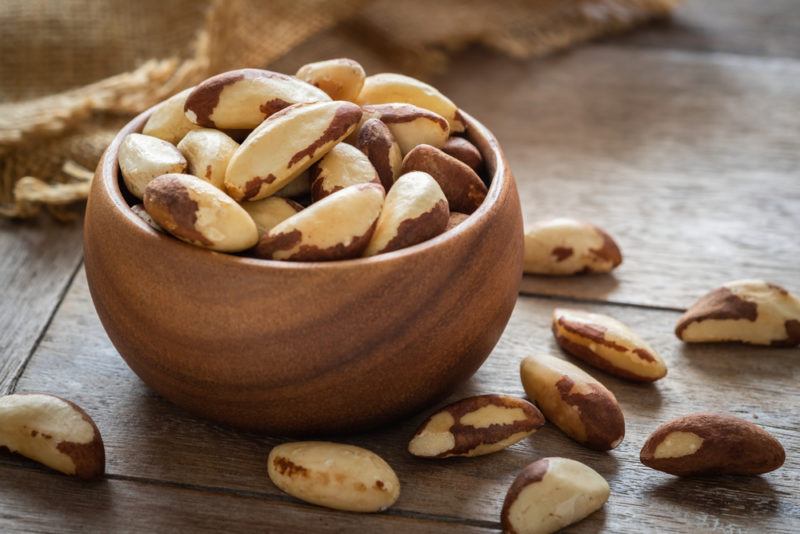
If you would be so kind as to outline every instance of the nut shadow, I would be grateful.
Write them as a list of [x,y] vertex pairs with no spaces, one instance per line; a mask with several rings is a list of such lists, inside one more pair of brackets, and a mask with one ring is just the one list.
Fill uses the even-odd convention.
[[[644,491],[654,499],[666,501],[677,506],[690,508],[695,511],[705,513],[712,509],[717,514],[723,514],[733,516],[743,516],[763,519],[779,515],[781,506],[779,495],[768,480],[760,476],[721,476],[717,477],[705,477],[685,478],[671,477],[663,482]],[[742,495],[746,492],[747,496]]]

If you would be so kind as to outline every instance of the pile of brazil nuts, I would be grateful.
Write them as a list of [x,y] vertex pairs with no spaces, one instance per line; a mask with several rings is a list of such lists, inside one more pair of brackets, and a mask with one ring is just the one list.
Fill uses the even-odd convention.
[[220,252],[239,253],[264,259],[295,261],[327,261],[372,256],[409,247],[438,236],[466,219],[485,200],[488,181],[482,154],[466,137],[466,127],[457,105],[432,86],[410,77],[388,73],[367,76],[359,63],[343,58],[303,65],[294,76],[258,69],[243,69],[219,74],[160,103],[139,133],[126,135],[119,150],[119,165],[127,192],[136,199],[132,209],[152,226],[190,244]]

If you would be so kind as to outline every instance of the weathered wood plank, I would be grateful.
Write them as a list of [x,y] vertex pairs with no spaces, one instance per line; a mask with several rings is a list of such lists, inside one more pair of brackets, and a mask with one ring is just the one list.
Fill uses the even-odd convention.
[[[437,462],[414,460],[404,448],[422,415],[391,428],[359,436],[336,438],[367,447],[381,454],[397,471],[404,488],[395,509],[402,513],[428,514],[496,524],[505,491],[520,468],[539,457],[561,455],[583,460],[609,479],[614,493],[604,511],[577,525],[575,532],[595,531],[602,526],[608,531],[621,532],[638,529],[680,532],[698,524],[737,532],[757,528],[786,532],[800,517],[800,499],[795,490],[800,470],[800,459],[790,452],[800,447],[800,414],[794,409],[800,402],[797,386],[800,368],[792,363],[797,350],[774,350],[732,346],[686,347],[671,334],[678,312],[605,305],[580,305],[586,309],[608,313],[628,323],[662,353],[671,370],[666,380],[651,387],[631,384],[598,372],[593,373],[614,391],[626,412],[627,436],[621,447],[606,455],[577,446],[549,425],[507,451],[483,458]],[[125,366],[108,341],[92,309],[85,281],[81,272],[18,385],[21,391],[43,390],[67,396],[85,407],[98,423],[107,445],[109,473],[207,487],[281,495],[265,477],[265,459],[270,447],[283,439],[239,432],[196,419],[156,397]],[[699,410],[729,411],[759,422],[780,438],[790,455],[783,469],[762,477],[677,481],[672,477],[647,469],[638,462],[638,451],[647,435],[663,420]],[[518,376],[519,359],[533,351],[559,352],[548,329],[553,306],[566,304],[554,299],[522,298],[500,343],[480,372],[455,395],[492,392],[523,395]]]
[[3,482],[3,491],[0,495],[0,530],[8,532],[312,532],[364,531],[369,532],[489,532],[486,528],[458,523],[437,521],[433,519],[389,514],[353,514],[325,510],[253,493],[245,495],[198,488],[156,484],[132,480],[108,479],[94,483],[85,483],[34,468],[15,468],[0,464],[0,477]]
[[35,223],[14,223],[0,219],[0,394],[6,392],[16,378],[65,291],[82,258],[81,233],[81,224],[63,225],[44,219]]
[[537,62],[517,62],[487,53],[472,52],[457,59],[449,73],[437,82],[441,89],[495,132],[507,153],[518,184],[526,221],[562,215],[588,219],[606,228],[619,240],[626,261],[613,275],[564,278],[525,277],[523,292],[678,308],[685,307],[708,290],[733,279],[761,277],[800,291],[800,135],[800,83],[800,62],[593,46]]
[[681,49],[703,52],[718,52],[777,57],[800,57],[800,35],[797,30],[800,23],[800,4],[795,0],[713,0],[693,1],[689,0],[677,9],[671,18],[621,36],[615,36],[605,41],[617,45],[626,45]]

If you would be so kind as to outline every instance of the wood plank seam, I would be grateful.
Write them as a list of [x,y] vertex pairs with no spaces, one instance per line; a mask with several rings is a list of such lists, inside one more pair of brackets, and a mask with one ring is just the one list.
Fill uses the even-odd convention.
[[682,313],[688,308],[683,308],[667,306],[660,306],[619,301],[587,298],[586,299],[573,296],[560,295],[556,293],[548,294],[539,293],[520,289],[519,295],[521,297],[546,300],[559,300],[579,304],[606,305],[641,309],[657,311],[664,311]]
[[46,322],[42,327],[40,332],[23,361],[19,365],[13,377],[9,382],[2,394],[11,394],[15,392],[18,383],[25,371],[29,362],[38,349],[39,346],[47,333],[69,290],[72,286],[83,265],[82,257],[77,263],[68,279],[60,291],[55,305],[51,311]]
[[[288,503],[299,507],[318,510],[322,507],[308,504],[284,494],[273,494],[251,490],[238,489],[179,482],[127,475],[113,474],[108,473],[103,478],[107,480],[114,480],[152,486],[245,498],[256,498],[278,503]],[[487,521],[434,514],[429,514],[394,508],[390,508],[375,515],[383,515],[434,522],[465,525],[479,528],[500,529],[500,521]],[[23,471],[35,472],[54,477],[59,477],[63,476],[39,465],[0,461],[0,465],[6,468]]]

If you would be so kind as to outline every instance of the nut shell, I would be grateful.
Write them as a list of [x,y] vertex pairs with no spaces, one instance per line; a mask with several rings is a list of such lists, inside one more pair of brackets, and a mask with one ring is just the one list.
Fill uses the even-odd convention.
[[608,316],[570,309],[556,308],[553,314],[552,330],[558,344],[567,352],[606,372],[635,381],[651,382],[664,377],[667,373],[666,364],[656,351],[624,324]]
[[614,395],[598,381],[571,363],[561,359],[545,355],[528,356],[522,361],[520,370],[522,383],[526,393],[535,402],[546,418],[574,440],[590,448],[603,451],[612,449],[618,446],[624,438],[625,424],[623,413]]
[[400,482],[391,467],[375,453],[359,447],[328,442],[293,442],[273,447],[268,458],[268,474],[273,483],[283,491],[303,501],[334,509],[357,512],[376,512],[384,510],[396,502],[400,492]]
[[679,320],[676,327],[676,335],[685,342],[721,342],[734,341],[748,344],[790,347],[800,345],[800,299],[779,286],[760,280],[740,280],[728,283],[710,292],[693,304]]
[[532,434],[544,424],[544,418],[539,410],[529,402],[519,398],[503,395],[481,395],[463,399],[444,407],[432,415],[421,424],[408,446],[409,452],[415,456],[434,458],[444,458],[456,456],[473,457],[497,452],[519,441]]
[[650,435],[641,450],[640,459],[643,464],[654,469],[678,476],[713,475],[755,475],[770,472],[780,467],[785,462],[785,452],[780,442],[762,428],[748,421],[730,415],[707,413],[697,413],[678,418],[661,425]]

